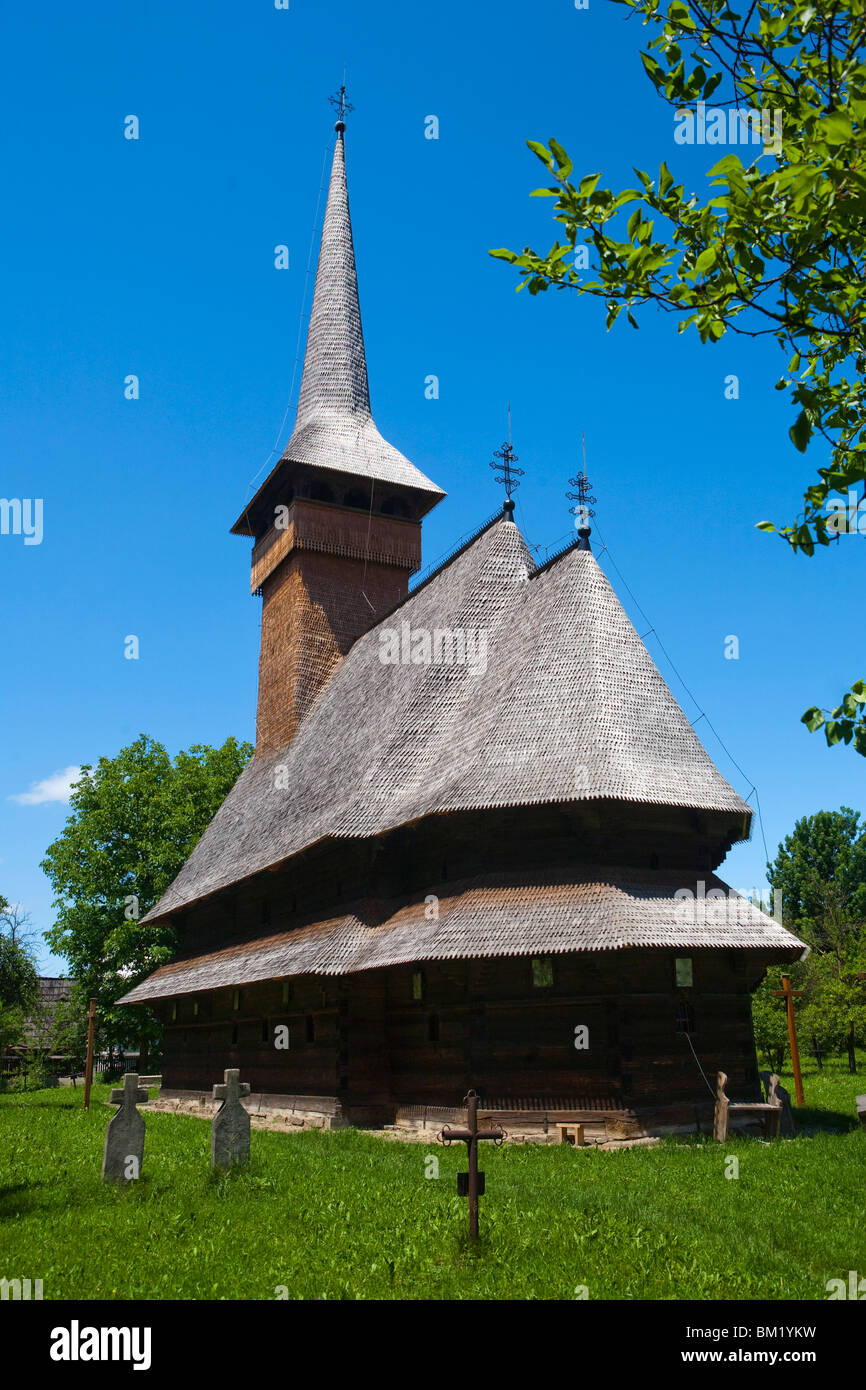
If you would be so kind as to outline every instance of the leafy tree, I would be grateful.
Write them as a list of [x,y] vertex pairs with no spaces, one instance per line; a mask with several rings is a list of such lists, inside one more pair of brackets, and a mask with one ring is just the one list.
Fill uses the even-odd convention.
[[855,1045],[866,1038],[866,828],[852,809],[844,807],[838,812],[820,812],[797,821],[792,834],[786,837],[767,873],[774,892],[782,895],[783,921],[812,948],[804,978],[803,1020],[806,1031],[824,1045],[847,1049],[850,1072],[856,1072]]
[[42,865],[54,888],[57,919],[45,937],[54,952],[66,958],[77,984],[75,1011],[82,1016],[89,998],[96,999],[100,1043],[140,1044],[144,1052],[159,1036],[158,1024],[140,1010],[117,1005],[117,999],[171,956],[177,940],[170,927],[142,925],[141,919],[170,885],[252,754],[252,745],[230,738],[219,748],[198,744],[172,758],[162,745],[143,735],[112,758],[102,757],[95,768],[86,765],[71,794],[72,813],[60,837],[48,849]]
[[[6,912],[14,913],[6,899],[0,895],[0,1054],[22,1044],[26,1039],[26,1023],[28,1015],[35,1007],[38,996],[38,972],[30,951],[12,932],[6,921]],[[20,914],[15,914],[15,921],[20,920]]]
[[752,997],[752,1012],[755,1041],[758,1052],[766,1057],[771,1071],[781,1074],[788,1045],[788,1035],[785,1002],[775,997],[773,991],[781,989],[781,976],[783,967],[771,967]]
[[11,1048],[21,1045],[25,1040],[26,1035],[25,1031],[26,1013],[20,1006],[0,1004],[0,1057]]
[[38,996],[38,973],[33,958],[24,946],[4,935],[0,934],[0,1005],[20,1009],[26,1011],[34,1007]]
[[[647,304],[679,316],[678,331],[695,328],[702,343],[716,343],[727,333],[774,338],[788,361],[776,389],[788,392],[794,410],[789,439],[801,454],[818,438],[828,460],[804,491],[802,514],[777,531],[793,549],[810,555],[851,529],[866,530],[866,517],[848,504],[866,480],[866,158],[866,67],[861,53],[866,27],[866,0],[766,0],[740,16],[723,0],[621,0],[654,35],[639,56],[656,93],[675,109],[675,142],[692,143],[696,118],[688,104],[707,100],[722,86],[704,135],[708,145],[726,143],[731,125],[758,137],[753,159],[729,152],[709,169],[703,197],[689,191],[662,161],[657,176],[635,169],[640,186],[617,191],[600,186],[600,172],[572,179],[573,163],[559,141],[527,142],[555,182],[532,195],[555,197],[554,218],[563,230],[548,252],[499,250],[489,253],[515,265],[533,296],[553,286],[604,300],[609,329],[622,312],[636,329],[636,313]],[[844,741],[866,756],[866,682],[857,679],[832,712],[814,706],[801,717],[811,732],[823,727],[828,744]],[[759,522],[761,530],[778,530],[773,522]]]

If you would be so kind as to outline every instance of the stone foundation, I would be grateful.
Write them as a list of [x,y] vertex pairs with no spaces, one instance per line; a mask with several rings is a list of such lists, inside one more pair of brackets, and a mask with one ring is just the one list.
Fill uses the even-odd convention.
[[[667,1135],[713,1134],[713,1103],[705,1102],[690,1106],[670,1106],[652,1110],[543,1111],[478,1110],[481,1127],[500,1125],[506,1130],[509,1142],[549,1145],[559,1143],[558,1123],[583,1124],[584,1145],[610,1151],[624,1147],[647,1146]],[[432,1143],[443,1126],[459,1127],[465,1124],[465,1110],[460,1107],[418,1106],[397,1106],[393,1124],[383,1124],[361,1111],[345,1109],[338,1097],[295,1096],[255,1093],[241,1100],[255,1127],[290,1132],[303,1129],[336,1130],[354,1127],[406,1142]],[[168,1088],[148,1108],[210,1119],[217,1104],[209,1093]],[[742,1133],[763,1133],[761,1122],[743,1117],[733,1128]]]

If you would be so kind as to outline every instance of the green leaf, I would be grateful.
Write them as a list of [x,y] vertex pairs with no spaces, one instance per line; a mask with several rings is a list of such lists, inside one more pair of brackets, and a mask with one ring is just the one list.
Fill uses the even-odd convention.
[[756,528],[765,532],[774,532],[777,530],[773,522],[764,520],[756,524]]
[[549,149],[544,145],[537,141],[527,140],[527,145],[540,160],[545,163],[553,173],[554,167],[554,160],[553,155]]
[[573,167],[573,163],[564,148],[552,137],[549,143],[558,164],[558,173],[561,179],[567,179],[572,171]]
[[789,436],[792,442],[799,452],[805,453],[813,433],[812,426],[805,413],[801,411],[789,431]]
[[601,172],[591,175],[585,176],[580,182],[578,192],[581,197],[587,197],[594,192],[601,177]]

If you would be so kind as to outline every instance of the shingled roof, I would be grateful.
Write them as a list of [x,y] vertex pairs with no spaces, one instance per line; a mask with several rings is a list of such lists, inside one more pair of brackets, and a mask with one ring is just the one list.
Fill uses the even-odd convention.
[[[153,920],[276,865],[326,838],[373,836],[438,813],[601,799],[734,813],[746,834],[751,810],[721,776],[665,683],[590,551],[573,549],[538,571],[516,525],[504,516],[497,519],[387,617],[356,642],[314,703],[288,748],[251,760],[180,873],[146,920]],[[381,659],[389,633],[411,655],[413,635],[436,630],[479,634],[486,643],[486,660],[475,662],[387,664]]]
[[301,464],[410,488],[428,496],[427,509],[446,494],[380,435],[372,416],[345,166],[344,138],[340,122],[335,146],[295,428],[281,460],[232,529],[239,534],[252,534],[249,519],[259,497],[269,489],[273,478],[291,464]]
[[697,895],[695,878],[685,872],[639,871],[623,868],[584,877],[508,874],[451,884],[439,899],[439,918],[431,921],[424,900],[391,906],[382,921],[379,910],[369,924],[362,904],[343,915],[163,966],[124,997],[126,1004],[301,974],[340,975],[420,961],[656,948],[687,950],[730,948],[758,950],[783,962],[798,958],[804,945],[711,873],[706,876],[704,891],[724,894],[724,898],[676,897],[677,891]]

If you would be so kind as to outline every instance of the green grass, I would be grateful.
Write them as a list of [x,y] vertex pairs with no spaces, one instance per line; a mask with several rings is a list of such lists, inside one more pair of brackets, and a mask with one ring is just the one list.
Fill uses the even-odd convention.
[[[286,1285],[291,1299],[572,1299],[581,1284],[592,1299],[826,1299],[826,1280],[866,1271],[866,1234],[862,1219],[866,1132],[855,1127],[853,1095],[866,1089],[866,1073],[851,1078],[834,1059],[821,1076],[807,1066],[801,1137],[768,1145],[744,1138],[721,1145],[689,1138],[614,1154],[526,1146],[484,1147],[487,1193],[481,1203],[481,1239],[474,1250],[467,1245],[467,1202],[456,1195],[455,1172],[465,1166],[465,1149],[397,1143],[354,1131],[286,1135],[254,1130],[249,1169],[217,1176],[209,1168],[209,1124],[195,1118],[150,1112],[142,1179],[121,1191],[99,1181],[108,1087],[96,1086],[90,1113],[82,1113],[80,1087],[0,1097],[0,1276],[42,1278],[45,1299],[272,1299]],[[428,1153],[439,1158],[439,1180],[424,1178]],[[739,1158],[739,1179],[724,1178],[727,1155]]]

